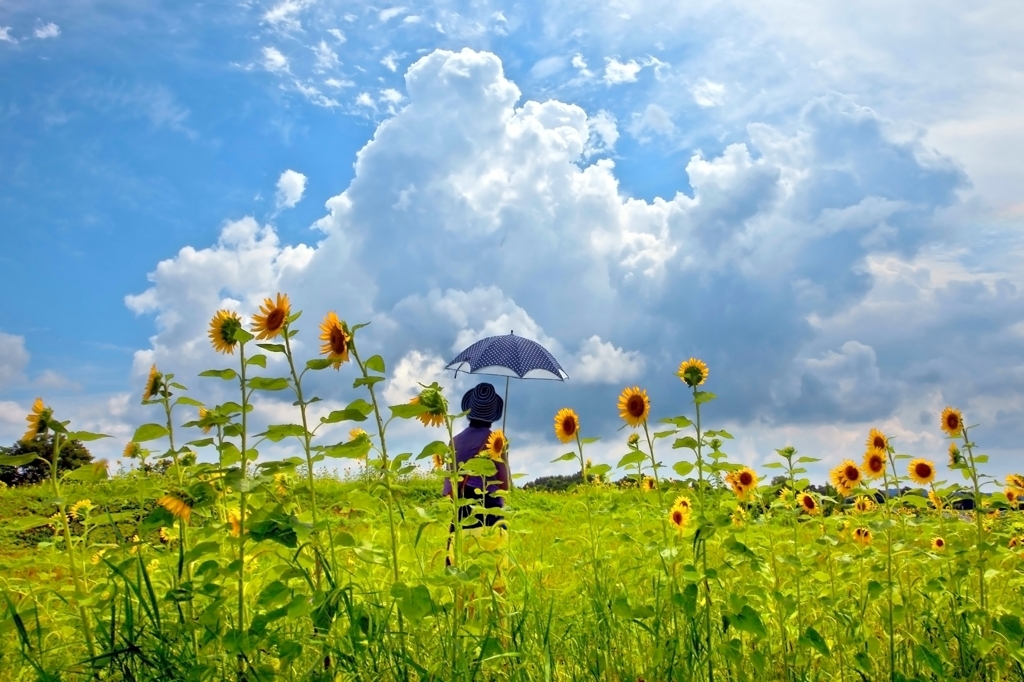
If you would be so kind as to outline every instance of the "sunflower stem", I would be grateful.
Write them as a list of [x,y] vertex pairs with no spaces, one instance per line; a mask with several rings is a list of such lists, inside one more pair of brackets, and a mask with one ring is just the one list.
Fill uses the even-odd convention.
[[[703,574],[703,584],[705,592],[706,607],[705,618],[705,631],[707,660],[708,682],[714,682],[714,670],[712,652],[712,601],[710,585],[707,575],[707,538],[705,537],[700,544]],[[702,445],[703,438],[701,428],[700,402],[698,401],[697,388],[698,382],[691,386],[693,394],[695,408],[696,452],[702,520],[701,527],[707,523],[707,511],[705,505],[705,496],[703,470]]]
[[[242,407],[240,437],[241,449],[241,473],[239,509],[239,534],[238,538],[239,560],[237,616],[239,633],[246,639],[245,606],[245,564],[246,528],[248,500],[247,469],[247,427],[248,401],[249,395],[247,390],[246,377],[245,341],[239,341],[240,367],[240,383]],[[238,661],[238,672],[241,679],[244,672],[244,658],[239,654]]]
[[[883,470],[883,481],[885,488],[885,496],[887,517],[886,526],[887,558],[887,590],[888,612],[887,622],[889,657],[889,681],[895,681],[895,657],[893,592],[892,569],[893,562],[892,551],[892,530],[893,526],[891,500],[887,470]],[[890,446],[887,452],[892,463],[892,449]]]
[[982,501],[977,467],[973,453],[973,445],[968,438],[968,427],[964,425],[961,431],[964,442],[964,448],[968,453],[969,469],[973,487],[975,507],[974,511],[977,533],[978,565],[979,593],[979,605],[984,612],[986,606],[984,571],[985,558],[983,549],[984,535],[984,527],[982,519]]

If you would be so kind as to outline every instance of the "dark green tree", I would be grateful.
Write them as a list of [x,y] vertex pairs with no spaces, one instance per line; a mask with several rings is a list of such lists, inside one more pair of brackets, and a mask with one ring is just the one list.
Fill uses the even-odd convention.
[[[53,452],[53,435],[49,433],[44,436],[37,437],[28,442],[17,441],[12,447],[0,447],[0,456],[20,456],[36,453],[46,461],[36,460],[17,467],[0,466],[0,480],[9,486],[31,485],[49,478]],[[58,472],[71,470],[92,462],[93,457],[86,447],[79,441],[72,441],[62,445],[58,465]]]

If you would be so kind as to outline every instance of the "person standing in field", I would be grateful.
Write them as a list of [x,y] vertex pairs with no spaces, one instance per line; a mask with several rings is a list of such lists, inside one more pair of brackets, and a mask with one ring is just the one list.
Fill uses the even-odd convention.
[[[494,476],[484,481],[481,476],[463,475],[457,481],[459,499],[473,501],[458,508],[458,521],[462,526],[463,548],[465,552],[473,552],[480,549],[502,555],[507,539],[506,523],[503,515],[504,497],[498,491],[509,491],[510,479],[508,464],[503,457],[492,458],[497,470]],[[495,442],[504,437],[501,431],[491,431],[491,425],[502,417],[503,401],[491,383],[484,382],[466,392],[462,399],[461,406],[463,412],[468,412],[469,426],[454,437],[455,458],[457,467],[480,455],[495,448],[501,453],[504,443]],[[455,527],[454,522],[450,528],[446,565],[453,566],[453,550]],[[442,495],[449,497],[454,496],[453,479],[445,479]],[[497,560],[498,572],[495,582],[495,590],[501,586],[500,570],[504,556]],[[478,510],[474,511],[474,507],[482,507],[487,511]]]

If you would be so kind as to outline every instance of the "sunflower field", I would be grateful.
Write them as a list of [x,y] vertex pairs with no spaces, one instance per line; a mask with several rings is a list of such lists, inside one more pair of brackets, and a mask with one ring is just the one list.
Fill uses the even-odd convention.
[[[0,668],[3,680],[646,680],[1024,680],[1024,527],[1017,507],[1024,476],[993,479],[960,411],[950,406],[934,419],[950,442],[942,464],[898,453],[884,432],[870,430],[862,461],[844,461],[830,472],[832,496],[813,491],[806,473],[816,459],[783,447],[758,471],[729,461],[725,452],[731,433],[710,427],[702,413],[713,400],[706,363],[690,357],[677,370],[686,415],[656,415],[642,387],[625,387],[616,406],[629,430],[617,462],[595,464],[588,458],[584,422],[570,406],[554,414],[554,434],[567,451],[555,460],[581,481],[564,494],[513,489],[505,494],[507,529],[475,536],[454,523],[460,507],[476,501],[438,495],[443,480],[494,476],[511,443],[497,430],[480,456],[456,467],[452,444],[456,414],[441,386],[430,384],[407,404],[383,405],[378,387],[387,374],[384,358],[359,352],[359,330],[330,311],[319,324],[320,355],[303,361],[292,354],[300,316],[284,293],[265,302],[248,327],[234,311],[218,310],[210,322],[210,343],[230,366],[201,372],[200,381],[230,387],[234,400],[207,406],[172,374],[153,367],[141,394],[155,421],[139,426],[123,452],[140,465],[111,479],[103,462],[62,473],[56,467],[60,447],[105,436],[73,429],[39,398],[29,415],[25,440],[53,437],[50,480],[32,488],[0,490]],[[350,373],[353,401],[321,417],[303,379],[329,369]],[[249,413],[268,392],[294,398],[294,421],[251,430]],[[388,427],[413,418],[429,429],[418,454],[388,451]],[[297,455],[277,462],[260,458],[261,445],[288,442]],[[349,462],[359,473],[342,480],[320,474],[327,462]],[[352,427],[345,441],[329,443],[320,428],[346,422]],[[284,358],[285,376],[268,376],[268,355]],[[7,457],[0,464],[19,467],[40,456]],[[159,474],[146,461],[162,461]]]

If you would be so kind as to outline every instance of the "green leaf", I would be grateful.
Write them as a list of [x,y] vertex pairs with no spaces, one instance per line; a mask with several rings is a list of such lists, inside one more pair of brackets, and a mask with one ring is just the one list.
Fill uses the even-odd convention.
[[808,627],[806,631],[799,637],[799,643],[806,646],[810,646],[823,656],[830,657],[830,651],[823,637],[812,627]]
[[673,429],[671,430],[661,431],[653,433],[653,439],[657,440],[658,439],[668,437],[678,432],[678,429]]
[[659,420],[659,423],[671,424],[679,428],[683,428],[691,426],[693,424],[691,420],[684,416],[677,416],[675,417],[670,417]]
[[589,444],[597,442],[600,440],[600,437],[587,437],[589,438],[585,438],[581,439],[581,443],[584,444]]
[[699,405],[710,401],[716,399],[717,396],[713,393],[705,391],[697,391],[695,394],[695,401],[697,405]]
[[733,439],[734,437],[727,431],[723,429],[716,430],[709,430],[705,432],[705,436],[718,437],[728,439]]
[[371,386],[377,383],[385,380],[385,377],[375,376],[370,376],[366,377],[359,377],[354,380],[353,384],[353,388],[357,388],[361,386]]
[[315,371],[322,370],[332,366],[333,362],[331,360],[323,358],[318,358],[314,359],[311,359],[306,362],[306,368]]
[[[623,468],[641,463],[647,460],[647,456],[645,453],[638,451],[633,451],[623,456],[620,460],[617,465],[618,468]],[[574,455],[576,453],[569,453]]]
[[351,441],[334,445],[323,449],[323,454],[329,457],[360,459],[366,456],[370,450],[372,444],[369,438],[364,435],[360,435],[359,437]]
[[749,605],[744,605],[739,613],[734,615],[732,619],[732,625],[738,630],[763,638],[767,637],[767,632],[757,612],[752,609]]
[[93,441],[110,437],[109,435],[96,433],[85,431],[68,432],[67,436],[68,440],[75,440],[85,442]]
[[132,439],[133,442],[139,443],[153,440],[167,436],[169,434],[165,426],[153,423],[149,423],[138,427]]
[[678,461],[672,467],[673,471],[683,477],[687,476],[694,470],[694,464],[687,461]]
[[246,366],[257,366],[265,369],[267,360],[266,356],[262,354],[258,354],[252,356],[246,360]]
[[288,437],[293,437],[302,438],[306,434],[305,430],[301,425],[295,424],[283,424],[279,425],[270,425],[265,432],[257,435],[263,437],[272,442],[279,442]]
[[176,399],[174,405],[187,405],[197,407],[204,407],[204,404],[201,402],[192,398],[185,396],[181,396]]
[[412,418],[430,411],[428,406],[421,404],[414,404],[410,403],[392,406],[389,406],[393,417],[404,419]]
[[238,327],[235,331],[233,335],[234,340],[240,343],[246,343],[256,338],[250,333],[242,327]]
[[618,595],[611,601],[611,609],[613,614],[624,619],[632,619],[633,615],[629,604],[628,599],[625,595]]
[[611,466],[607,464],[601,463],[588,468],[588,474],[594,476],[602,476],[611,471]]
[[84,465],[73,470],[65,475],[65,479],[74,480],[92,483],[98,481],[108,479],[108,472],[105,460]]
[[56,524],[56,522],[48,518],[40,516],[33,515],[25,517],[18,517],[10,519],[8,527],[12,530],[19,531],[24,531],[43,526],[52,523]]
[[690,436],[686,436],[682,438],[676,439],[672,445],[673,449],[684,448],[688,448],[695,451],[698,446],[698,441],[694,438]]
[[365,365],[366,369],[374,371],[382,374],[386,372],[384,359],[379,355],[375,355],[366,360]]
[[399,610],[412,621],[417,623],[430,614],[434,608],[428,588],[422,584],[409,588],[402,583],[397,583],[392,586],[391,595],[398,600]]
[[355,325],[350,328],[350,332],[353,333],[360,329],[368,326],[372,323],[369,322],[365,322],[367,323],[360,323]]
[[44,461],[48,461],[34,453],[15,456],[4,456],[0,457],[0,466],[19,467],[34,461],[38,459]]
[[820,458],[816,458],[807,456],[801,456],[795,461],[798,463],[811,463],[820,461]]
[[449,448],[448,444],[441,441],[433,441],[424,447],[420,453],[416,458],[417,461],[431,457],[435,454],[442,455],[442,456],[448,452]]
[[255,377],[247,381],[249,387],[256,390],[275,391],[283,390],[289,387],[288,381],[283,378]]
[[324,424],[332,424],[344,421],[366,421],[367,415],[360,410],[351,408],[345,409],[332,411],[327,417],[321,417],[320,422]]
[[779,462],[770,462],[762,465],[762,468],[775,469],[783,469],[783,464]]
[[214,438],[206,438],[187,442],[186,444],[193,447],[198,448],[210,446],[214,443]]
[[295,548],[298,544],[297,534],[292,525],[289,518],[282,512],[278,510],[271,513],[269,517],[251,526],[248,530],[250,537],[257,541],[270,540],[289,548]]
[[567,461],[571,460],[578,459],[578,454],[574,452],[568,452],[551,461],[553,463],[563,461]]
[[269,352],[282,353],[286,353],[286,347],[282,344],[260,343],[255,345],[259,346],[258,347]]
[[495,462],[488,457],[480,457],[478,456],[471,459],[461,465],[460,472],[470,475],[485,477],[492,477],[496,475],[497,469]]
[[217,370],[208,370],[204,371],[199,374],[200,377],[216,377],[225,380],[231,380],[237,378],[237,374],[233,369],[227,368],[229,369]]

